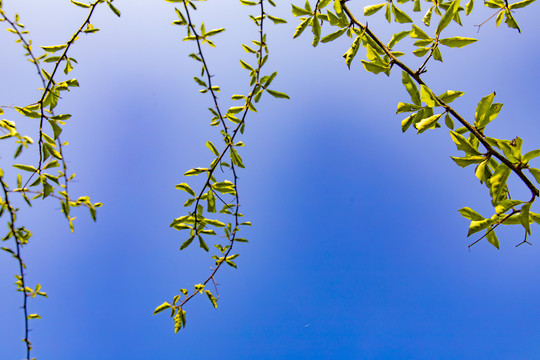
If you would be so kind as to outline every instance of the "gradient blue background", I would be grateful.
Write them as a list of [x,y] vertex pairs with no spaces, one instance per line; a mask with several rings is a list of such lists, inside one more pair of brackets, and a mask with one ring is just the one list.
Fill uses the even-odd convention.
[[[173,6],[162,1],[115,1],[123,16],[118,20],[104,5],[97,11],[92,24],[103,30],[92,36],[82,36],[71,54],[80,61],[73,74],[82,86],[65,95],[59,111],[73,113],[62,137],[70,142],[66,155],[77,180],[71,188],[73,194],[87,194],[104,203],[94,224],[87,213],[79,210],[75,233],[71,235],[55,201],[44,201],[22,211],[19,219],[35,233],[24,253],[30,283],[40,282],[50,298],[30,301],[31,312],[39,312],[44,319],[32,321],[31,339],[38,359],[366,359],[540,359],[539,249],[533,228],[532,246],[514,247],[524,236],[519,228],[500,231],[500,252],[484,241],[468,252],[467,223],[456,210],[466,205],[490,216],[489,195],[470,170],[458,168],[448,157],[459,154],[444,128],[417,136],[412,130],[403,136],[399,124],[404,114],[395,115],[396,103],[408,99],[397,68],[390,78],[366,73],[357,58],[349,72],[341,57],[350,44],[347,38],[313,49],[310,36],[291,39],[297,22],[290,14],[290,2],[283,2],[270,13],[288,19],[288,25],[268,26],[270,55],[266,70],[280,73],[272,86],[291,95],[291,102],[266,97],[248,119],[242,155],[247,169],[240,172],[241,209],[255,226],[245,232],[251,243],[239,245],[238,271],[227,268],[218,274],[220,298],[217,312],[203,296],[187,305],[187,327],[175,336],[172,321],[165,313],[152,317],[154,308],[184,288],[205,279],[212,263],[197,246],[178,252],[185,235],[167,227],[172,219],[184,214],[185,195],[174,188],[188,168],[205,165],[210,159],[205,140],[217,139],[208,117],[209,95],[201,95],[191,79],[200,69],[188,56],[195,44],[181,41],[185,30],[169,25],[175,18]],[[467,92],[454,106],[470,119],[480,98],[495,90],[505,107],[488,134],[508,138],[523,137],[525,151],[540,148],[538,114],[539,7],[535,4],[515,14],[524,34],[490,22],[478,34],[473,26],[493,13],[483,8],[475,18],[464,18],[464,29],[452,25],[447,33],[476,37],[481,41],[463,49],[444,50],[445,64],[433,64],[424,79],[439,93],[449,89]],[[248,58],[239,45],[257,36],[245,9],[235,2],[211,1],[201,5],[207,29],[224,26],[228,31],[216,38],[217,49],[207,52],[225,107],[231,94],[247,92],[247,77],[237,58]],[[18,11],[31,33],[34,47],[62,43],[79,25],[86,12],[63,1],[4,1],[7,14]],[[16,262],[5,253],[0,259],[0,359],[24,358],[21,299],[13,284]],[[39,81],[11,33],[0,36],[2,51],[0,96],[2,105],[34,103]],[[370,27],[388,41],[391,32],[379,13],[369,20]],[[2,166],[9,161],[11,148],[2,144]],[[349,2],[356,11],[371,3]],[[516,196],[527,194],[516,181]]]

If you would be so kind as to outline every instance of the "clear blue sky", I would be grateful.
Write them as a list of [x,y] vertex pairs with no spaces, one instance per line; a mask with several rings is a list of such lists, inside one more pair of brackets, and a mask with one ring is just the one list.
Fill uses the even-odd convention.
[[[195,44],[181,41],[185,30],[169,25],[175,17],[173,6],[162,1],[116,1],[123,15],[119,20],[103,5],[92,23],[103,30],[78,42],[72,54],[80,62],[73,73],[82,86],[65,95],[60,109],[73,114],[65,131],[68,165],[78,175],[71,191],[104,203],[94,224],[85,211],[77,212],[76,231],[71,235],[55,201],[46,201],[22,212],[20,218],[35,234],[24,253],[30,282],[40,282],[50,298],[30,301],[31,312],[39,312],[44,319],[32,321],[31,339],[38,359],[265,359],[538,359],[540,354],[539,259],[538,228],[533,228],[532,246],[515,247],[522,239],[521,229],[500,232],[501,251],[482,241],[468,253],[467,223],[456,210],[466,205],[490,215],[488,191],[476,181],[472,169],[459,169],[448,156],[459,154],[444,128],[417,136],[413,131],[402,135],[395,106],[408,98],[397,69],[390,78],[366,73],[359,62],[362,50],[349,71],[340,56],[349,48],[345,39],[313,49],[310,38],[291,39],[297,22],[290,13],[290,2],[282,2],[272,14],[288,19],[288,25],[268,26],[270,57],[266,70],[279,72],[273,88],[290,94],[291,102],[266,97],[247,121],[243,154],[246,169],[239,172],[244,214],[255,226],[245,232],[251,243],[239,245],[238,270],[224,269],[218,276],[220,297],[217,311],[203,296],[187,304],[187,327],[175,336],[172,321],[165,313],[152,317],[154,308],[184,288],[205,280],[212,262],[197,246],[178,252],[184,234],[167,227],[173,218],[183,215],[185,196],[173,186],[186,180],[181,174],[210,160],[204,141],[217,138],[207,116],[211,98],[200,94],[192,79],[200,69],[187,56]],[[485,8],[477,18],[464,18],[464,28],[451,27],[449,31],[481,40],[465,49],[443,51],[445,63],[432,66],[425,78],[438,93],[449,89],[466,91],[455,107],[470,119],[479,99],[495,90],[504,107],[491,132],[492,136],[523,137],[525,151],[540,148],[538,114],[538,6],[534,4],[515,15],[524,33],[488,23],[477,34],[474,26],[493,13]],[[234,3],[211,1],[201,5],[208,28],[224,26],[228,31],[216,38],[217,49],[208,54],[225,105],[233,93],[247,92],[246,75],[237,62],[244,53],[240,45],[256,36],[243,8]],[[5,1],[5,10],[12,14],[16,5],[36,47],[64,42],[86,13],[62,0],[47,1]],[[18,105],[35,102],[39,82],[12,35],[4,32],[1,37],[0,104]],[[24,358],[21,300],[13,285],[16,262],[4,253],[0,258],[0,359]],[[378,13],[368,24],[388,41],[390,32]],[[2,167],[10,161],[10,149],[2,144]],[[351,0],[353,10],[370,4]]]

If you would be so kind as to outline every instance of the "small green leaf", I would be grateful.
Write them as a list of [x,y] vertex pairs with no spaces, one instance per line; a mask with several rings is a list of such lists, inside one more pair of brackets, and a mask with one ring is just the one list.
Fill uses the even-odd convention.
[[392,13],[393,11],[395,21],[399,23],[411,23],[413,22],[411,18],[404,12],[392,4]]
[[534,0],[524,0],[510,5],[509,8],[512,9],[522,8],[529,5],[534,2],[536,1]]
[[540,184],[540,169],[532,168],[528,168],[529,172],[532,174],[536,181],[536,182]]
[[320,39],[321,33],[321,25],[317,14],[315,14],[312,19],[311,21],[312,29],[312,33],[314,34],[314,38],[312,44],[315,48],[318,44]]
[[452,38],[439,39],[440,44],[450,47],[456,47],[460,48],[473,43],[477,41],[478,40],[473,38],[459,37],[450,37]]
[[432,108],[433,107],[437,106],[437,104],[434,96],[430,89],[426,86],[422,84],[420,93],[421,99],[427,106]]
[[290,99],[290,97],[285,93],[272,90],[268,89],[265,90],[271,95],[276,98]]
[[491,219],[482,219],[484,220],[475,221],[471,221],[468,232],[467,236],[469,236],[475,233],[485,229],[492,225],[494,221]]
[[454,131],[450,131],[450,134],[452,139],[457,146],[457,149],[463,151],[468,155],[481,155],[481,153],[462,135]]
[[311,11],[308,11],[299,7],[298,7],[293,4],[292,5],[292,12],[294,16],[300,16],[307,15],[311,15]]
[[205,292],[211,302],[215,309],[216,307],[217,309],[217,300],[214,296],[209,290],[205,290]]
[[310,19],[311,18],[307,18],[303,19],[296,29],[294,35],[293,33],[293,38],[296,38],[300,36],[303,32],[309,23]]
[[474,5],[474,0],[469,0],[469,1],[466,5],[466,15],[470,15],[471,11],[472,12]]
[[481,99],[477,106],[475,114],[475,126],[479,128],[484,128],[487,124],[485,120],[486,114],[490,108],[493,101],[496,93],[494,92],[490,94]]
[[53,53],[57,51],[61,50],[67,47],[67,44],[63,44],[59,45],[43,46],[40,47],[43,49],[43,50],[49,53]]
[[[350,49],[342,56],[345,57],[345,61],[349,69],[352,62],[352,61],[356,55],[361,43],[361,40],[363,35],[358,35],[353,42]],[[337,3],[341,0],[336,0]]]
[[347,28],[343,28],[322,38],[320,42],[325,43],[335,40],[341,36],[346,32]]
[[492,198],[492,203],[495,207],[502,200],[504,200],[503,196],[505,196],[506,183],[511,172],[511,169],[502,162],[495,170],[494,174],[491,176],[487,182],[490,189],[490,194]]
[[500,249],[499,241],[497,237],[493,228],[491,228],[487,230],[486,234],[486,238],[490,244],[491,243],[495,248]]
[[168,302],[164,302],[164,303],[157,307],[154,312],[153,315],[154,315],[162,311],[171,307],[171,306]]
[[532,203],[528,202],[523,205],[521,209],[519,218],[520,222],[530,236],[531,233],[530,226],[530,215],[529,217],[530,209]]
[[187,183],[182,183],[178,184],[174,187],[177,189],[185,191],[189,194],[193,196],[196,196],[196,194]]
[[77,6],[84,8],[90,8],[90,5],[83,3],[73,0],[69,0],[72,1],[70,2]]
[[457,91],[449,90],[444,93],[438,96],[439,99],[447,104],[452,102],[459,97],[460,97],[465,93],[461,91]]
[[451,159],[459,166],[462,167],[470,166],[468,165],[474,164],[478,164],[486,160],[484,156],[477,156],[457,157],[452,157],[451,155]]
[[384,7],[387,3],[383,3],[381,4],[373,5],[364,7],[364,16],[369,16],[374,14]]
[[421,104],[420,94],[416,85],[412,79],[407,72],[403,71],[402,74],[402,82],[410,96],[414,104],[420,106]]
[[466,218],[467,219],[474,221],[480,221],[485,219],[485,218],[475,211],[470,208],[466,207],[463,208],[458,210],[462,216]]
[[186,248],[191,244],[195,237],[194,235],[189,238],[181,245],[180,250],[182,250]]
[[506,212],[512,208],[523,203],[523,201],[515,200],[511,199],[507,199],[500,202],[499,202],[495,208],[496,213],[500,215]]
[[220,156],[220,154],[216,147],[215,147],[211,141],[207,141],[206,144],[207,147],[211,150],[214,155],[219,156]]
[[452,21],[457,13],[459,8],[460,0],[454,0],[451,5],[450,5],[446,11],[446,12],[442,17],[439,23],[435,33],[436,35],[440,35],[440,34],[445,27]]
[[540,156],[540,149],[536,149],[528,152],[523,156],[523,158],[525,161],[529,161],[536,157]]
[[34,166],[28,165],[18,164],[16,164],[12,167],[22,170],[32,172],[37,172],[37,170]]
[[203,240],[202,236],[198,235],[197,236],[199,240],[200,247],[207,252],[209,251],[209,248],[205,241]]
[[453,130],[454,128],[454,123],[452,119],[448,113],[445,116],[445,124],[449,129]]
[[434,126],[443,114],[437,114],[435,115],[434,115],[424,119],[416,124],[417,134],[419,134],[430,128]]
[[107,4],[111,10],[116,16],[120,17],[121,15],[120,11],[113,5],[111,1],[107,1]]

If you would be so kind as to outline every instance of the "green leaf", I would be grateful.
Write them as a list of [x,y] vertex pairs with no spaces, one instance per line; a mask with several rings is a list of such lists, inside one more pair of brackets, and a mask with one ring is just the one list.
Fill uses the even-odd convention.
[[528,202],[523,205],[521,209],[519,218],[520,222],[530,236],[531,233],[530,226],[530,215],[529,217],[530,209],[532,203]]
[[107,1],[107,4],[113,13],[118,17],[122,16],[121,15],[120,11],[113,5],[111,1]]
[[486,120],[485,118],[487,113],[490,108],[496,94],[495,92],[492,93],[482,98],[478,104],[476,109],[475,116],[475,127],[483,129],[487,124]]
[[389,43],[388,44],[388,48],[392,49],[398,42],[406,37],[411,34],[411,31],[404,31],[397,33],[393,34],[391,39]]
[[437,114],[435,115],[434,115],[424,119],[416,124],[417,134],[419,134],[430,128],[434,126],[443,114]]
[[370,62],[363,60],[361,60],[362,63],[366,71],[371,72],[375,74],[380,74],[378,73],[389,71],[390,67],[386,65],[382,65],[376,62]]
[[474,0],[469,0],[469,1],[466,5],[466,15],[468,15],[472,12],[474,5]]
[[512,28],[517,29],[521,34],[521,31],[515,19],[510,11],[511,10],[505,10],[505,22],[509,28]]
[[414,119],[417,114],[415,113],[413,114],[401,121],[401,126],[403,134],[410,126],[413,122]]
[[512,9],[522,8],[531,4],[536,1],[534,0],[524,0],[510,5],[509,8]]
[[215,147],[211,141],[207,141],[206,144],[207,147],[211,150],[214,155],[219,156],[220,154],[216,147]]
[[292,12],[294,16],[312,15],[312,12],[301,8],[296,6],[293,3],[292,5]]
[[486,234],[486,238],[490,244],[491,243],[495,248],[500,249],[499,241],[496,235],[494,230],[491,228],[487,230]]
[[393,11],[395,21],[399,23],[411,23],[413,22],[411,18],[404,12],[394,5],[392,3],[392,13]]
[[153,315],[155,315],[160,312],[166,309],[171,308],[171,306],[168,302],[164,302],[164,303],[157,307],[154,312]]
[[384,7],[387,3],[383,3],[381,4],[373,5],[364,7],[364,16],[369,16],[374,14]]
[[217,300],[212,293],[208,290],[204,290],[209,299],[214,307],[215,308],[217,308]]
[[311,23],[312,27],[312,33],[314,34],[314,38],[312,44],[315,48],[318,44],[320,39],[321,33],[321,25],[319,21],[319,18],[317,14],[315,14],[312,19]]
[[462,135],[454,131],[450,131],[450,134],[452,139],[457,146],[457,149],[463,151],[468,155],[481,155],[481,153]]
[[185,176],[189,176],[198,175],[201,173],[208,171],[210,169],[204,168],[193,168],[184,173]]
[[338,38],[344,34],[346,32],[347,28],[343,28],[322,38],[321,41],[322,43],[326,43],[334,40]]
[[494,174],[491,176],[487,182],[490,189],[490,194],[492,198],[492,203],[495,207],[501,200],[505,200],[502,197],[506,195],[506,183],[511,172],[511,169],[502,162],[495,170]]
[[23,107],[14,107],[14,109],[22,115],[27,117],[30,118],[41,118],[41,114],[37,112],[31,110],[27,107],[21,108]]
[[285,93],[272,90],[268,89],[265,90],[271,95],[276,98],[290,99],[290,97]]
[[457,157],[452,157],[451,155],[451,159],[459,166],[462,167],[470,166],[468,165],[474,164],[478,164],[486,160],[484,156],[477,156]]
[[278,24],[287,23],[287,21],[281,18],[276,17],[266,14],[266,15],[273,23],[277,25]]
[[529,172],[532,174],[536,181],[536,182],[540,184],[540,169],[532,168],[528,168]]
[[485,218],[475,211],[470,208],[466,207],[463,208],[458,210],[461,215],[467,219],[474,221],[480,221],[485,219]]
[[292,38],[296,38],[300,36],[303,32],[307,26],[310,20],[310,18],[307,18],[303,19],[296,29],[294,34]]
[[432,15],[433,10],[434,6],[430,7],[422,19],[422,21],[426,26],[430,26],[430,22]]
[[434,107],[438,105],[433,94],[430,89],[426,86],[422,84],[420,93],[421,99],[428,107]]
[[447,104],[452,102],[459,97],[461,97],[465,93],[461,91],[457,91],[449,90],[444,93],[438,96],[439,99]]
[[423,30],[414,24],[412,25],[412,29],[410,33],[410,37],[412,38],[416,38],[426,40],[431,40],[432,38],[426,34]]
[[245,168],[245,166],[244,166],[241,158],[237,152],[236,149],[232,148],[231,147],[230,154],[231,160],[233,163],[234,164],[242,168]]
[[454,122],[450,116],[451,115],[446,114],[444,117],[444,122],[447,127],[451,130],[454,130]]
[[225,224],[222,222],[218,220],[210,219],[205,218],[204,221],[206,223],[209,225],[211,225],[217,227],[225,227]]
[[442,31],[452,20],[457,12],[459,8],[460,0],[454,0],[450,6],[448,8],[446,12],[442,17],[437,27],[435,34],[438,36]]
[[202,236],[198,235],[197,236],[199,240],[199,242],[200,248],[201,248],[207,252],[209,251],[209,248],[205,241],[203,240]]
[[90,8],[90,5],[83,3],[73,0],[69,0],[72,1],[70,2],[77,6],[84,8]]
[[12,167],[22,170],[32,172],[37,172],[37,170],[34,166],[28,165],[18,164],[16,164]]
[[413,112],[418,110],[421,109],[421,106],[413,104],[402,103],[398,103],[396,114],[402,113],[405,112]]
[[221,33],[225,31],[225,28],[217,28],[219,29],[214,29],[209,31],[204,34],[205,38],[208,37],[213,36],[217,34]]
[[189,238],[181,245],[180,250],[182,250],[186,248],[191,244],[195,237],[194,235]]
[[483,183],[485,178],[486,172],[486,168],[489,161],[490,160],[486,160],[478,165],[475,171],[475,176],[479,179],[481,183]]
[[523,156],[523,158],[525,161],[529,161],[536,157],[540,156],[540,149],[536,149],[528,152]]
[[411,98],[411,99],[415,105],[421,106],[421,101],[419,92],[417,86],[409,75],[409,74],[404,71],[402,73],[402,82],[405,87]]
[[500,215],[501,214],[503,214],[512,208],[523,203],[523,201],[517,200],[508,199],[506,200],[500,201],[495,208],[496,213]]
[[460,48],[475,42],[478,40],[473,38],[459,37],[450,37],[452,38],[439,39],[440,44],[450,47],[456,47]]
[[[361,38],[362,40],[363,32],[362,34],[357,36],[353,42],[350,49],[342,56],[345,57],[345,61],[349,69],[352,61],[356,55],[361,43]],[[341,0],[335,0],[339,2]]]
[[477,232],[478,232],[487,228],[495,222],[491,219],[482,219],[484,220],[476,221],[471,221],[468,232],[467,236],[469,236]]
[[40,46],[43,50],[49,53],[53,53],[57,51],[61,50],[67,47],[67,44],[63,44],[59,45],[43,46]]
[[187,183],[182,183],[178,184],[174,187],[177,189],[185,191],[189,194],[193,196],[196,196],[196,194]]

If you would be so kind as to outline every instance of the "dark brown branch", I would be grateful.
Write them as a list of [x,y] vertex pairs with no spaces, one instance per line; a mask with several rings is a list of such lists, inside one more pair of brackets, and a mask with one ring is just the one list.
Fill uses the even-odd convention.
[[[260,0],[261,17],[259,27],[260,45],[257,52],[258,56],[258,65],[256,69],[256,81],[251,91],[246,100],[246,106],[241,119],[237,126],[231,135],[228,143],[217,159],[214,164],[207,172],[207,179],[195,202],[195,209],[193,213],[195,217],[195,222],[193,227],[196,232],[197,224],[197,207],[201,197],[209,186],[211,181],[212,175],[223,157],[231,147],[236,136],[245,123],[247,114],[256,89],[260,86],[260,71],[262,67],[263,50],[265,45],[263,41],[264,33],[264,19],[265,15],[263,1],[265,0]],[[227,258],[231,252],[235,242],[236,234],[239,224],[239,210],[240,204],[237,185],[238,179],[235,166],[231,162],[231,168],[233,172],[234,180],[236,209],[234,214],[235,220],[235,228],[233,229],[229,247],[223,255],[222,261],[218,262],[212,272],[202,284],[206,286],[209,281],[213,281],[215,286],[215,275]],[[180,309],[190,300],[200,292],[196,290],[185,298],[180,304],[175,306]],[[186,5],[185,9],[188,14],[188,19],[190,22],[190,27],[194,29],[189,16],[189,11]],[[196,36],[197,43],[199,44],[199,37]],[[205,71],[208,71],[205,64]],[[214,100],[216,99],[213,94]]]
[[8,187],[6,183],[4,182],[3,177],[0,177],[0,182],[4,193],[5,203],[10,214],[10,221],[8,224],[11,234],[15,240],[16,250],[15,258],[18,260],[19,266],[20,280],[23,296],[23,307],[25,330],[25,334],[23,341],[26,345],[26,358],[30,360],[30,354],[32,347],[29,338],[29,331],[28,310],[27,295],[24,270],[26,267],[21,256],[21,249],[22,245],[17,233],[15,226],[15,218],[16,220],[15,210],[10,204]]

